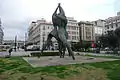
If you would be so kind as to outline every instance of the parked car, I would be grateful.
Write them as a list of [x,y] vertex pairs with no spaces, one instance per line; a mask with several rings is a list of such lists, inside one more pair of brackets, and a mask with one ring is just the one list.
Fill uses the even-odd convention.
[[27,51],[39,51],[40,50],[40,46],[38,45],[31,45],[27,47],[26,50]]
[[113,51],[107,47],[103,49],[99,52],[105,54],[109,54],[113,53]]

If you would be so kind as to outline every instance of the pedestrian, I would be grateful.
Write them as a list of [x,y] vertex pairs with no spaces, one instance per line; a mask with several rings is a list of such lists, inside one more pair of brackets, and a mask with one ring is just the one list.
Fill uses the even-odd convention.
[[17,46],[18,51],[19,50],[19,46]]
[[9,51],[9,56],[11,56],[11,52],[14,50],[11,48],[9,48],[8,53]]

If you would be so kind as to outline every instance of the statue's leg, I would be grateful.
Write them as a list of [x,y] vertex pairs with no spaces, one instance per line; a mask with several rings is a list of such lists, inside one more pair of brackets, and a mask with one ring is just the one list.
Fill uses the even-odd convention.
[[43,49],[44,51],[46,47],[50,45],[48,44],[51,43],[51,40],[53,36],[49,34],[46,42],[45,41],[45,45],[44,43],[43,46],[41,50],[41,56],[43,52]]
[[59,43],[60,46],[58,47],[60,48],[59,51],[62,58],[64,58],[65,53],[66,49],[66,46],[62,44],[64,43],[60,42]]
[[71,56],[69,53],[69,58]]
[[69,44],[67,42],[67,47],[69,54],[70,57],[71,55],[74,61],[75,59],[74,54]]
[[66,46],[63,45],[63,57],[64,59],[66,48]]
[[66,37],[65,37],[64,33],[59,33],[58,36],[59,34],[59,39],[60,39],[64,46],[66,46],[70,55],[72,56],[73,60],[75,60],[74,53],[73,53],[71,48],[67,41]]
[[62,57],[62,47],[60,42],[58,41],[59,53],[61,59]]

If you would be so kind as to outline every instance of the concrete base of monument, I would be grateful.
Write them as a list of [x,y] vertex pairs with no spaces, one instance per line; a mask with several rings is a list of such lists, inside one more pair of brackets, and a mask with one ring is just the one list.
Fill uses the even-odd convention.
[[39,57],[41,58],[33,57],[23,57],[23,59],[27,62],[33,67],[37,67],[52,66],[62,65],[75,64],[88,63],[97,62],[110,61],[119,60],[117,59],[103,58],[98,58],[83,56],[75,56],[76,59],[74,61],[71,57],[67,56],[63,57],[65,58],[61,58],[58,56],[48,56],[46,57]]

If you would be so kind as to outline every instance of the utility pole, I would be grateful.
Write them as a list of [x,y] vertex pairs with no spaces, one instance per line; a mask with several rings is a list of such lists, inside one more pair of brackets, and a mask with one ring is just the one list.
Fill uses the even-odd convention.
[[16,52],[17,40],[17,36],[15,36],[15,52]]

